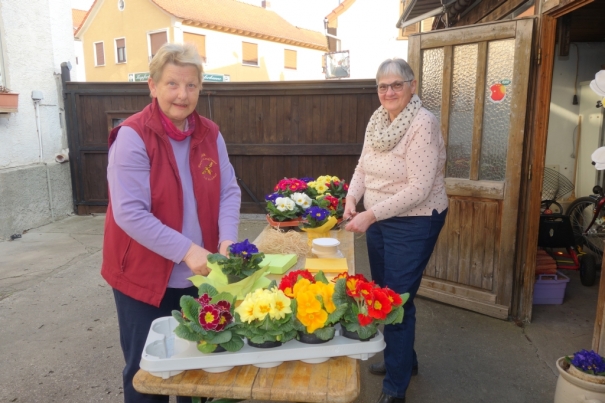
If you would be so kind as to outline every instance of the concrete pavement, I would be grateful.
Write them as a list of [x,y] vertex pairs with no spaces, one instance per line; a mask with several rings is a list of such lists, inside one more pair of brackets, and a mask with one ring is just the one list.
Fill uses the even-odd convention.
[[[18,240],[0,242],[0,370],[0,402],[51,402],[122,402],[121,373],[123,365],[112,292],[99,274],[104,216],[96,216],[73,216],[27,232]],[[407,403],[430,402],[521,402],[552,403],[557,375],[554,365],[557,358],[583,348],[590,349],[598,289],[581,286],[577,272],[565,272],[572,280],[568,287],[564,304],[535,306],[533,322],[523,328],[513,324],[418,297],[416,348],[419,356],[420,374],[412,380],[407,396]],[[382,358],[378,355],[367,361],[362,361],[361,394],[355,403],[373,403],[380,392],[382,378],[367,373],[368,365]],[[240,239],[254,239],[266,224],[256,216],[247,216],[241,220]],[[359,272],[370,276],[364,237],[356,238],[356,264]]]

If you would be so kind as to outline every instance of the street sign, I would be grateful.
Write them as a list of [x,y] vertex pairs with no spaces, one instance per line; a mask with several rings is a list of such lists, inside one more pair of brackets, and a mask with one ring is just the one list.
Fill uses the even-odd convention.
[[141,72],[139,73],[129,73],[128,76],[128,81],[131,82],[144,82],[148,81],[150,74],[149,72]]
[[[203,81],[208,82],[230,82],[230,76],[225,74],[203,73]],[[143,72],[139,73],[128,73],[128,82],[144,82],[148,81],[150,74],[149,72]]]
[[218,74],[208,73],[204,73],[203,76],[203,81],[208,82],[229,82],[230,80],[230,76],[228,75]]

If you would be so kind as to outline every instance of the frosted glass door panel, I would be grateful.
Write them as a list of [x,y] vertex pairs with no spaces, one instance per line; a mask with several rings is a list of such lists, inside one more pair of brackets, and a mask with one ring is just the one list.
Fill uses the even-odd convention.
[[447,166],[446,177],[469,178],[473,133],[474,110],[478,49],[477,43],[467,45],[453,47],[453,71],[450,104],[450,112],[447,157]]
[[[443,48],[428,49],[423,51],[422,68],[422,75],[420,95],[424,107],[435,115],[440,122],[441,118],[442,86],[443,84],[443,63],[444,53]],[[418,76],[418,71],[414,73]]]
[[479,180],[504,181],[506,172],[506,162],[510,124],[511,102],[512,88],[516,83],[512,80],[514,63],[515,45],[515,39],[499,40],[488,43],[487,71],[483,121],[483,129],[479,176]]

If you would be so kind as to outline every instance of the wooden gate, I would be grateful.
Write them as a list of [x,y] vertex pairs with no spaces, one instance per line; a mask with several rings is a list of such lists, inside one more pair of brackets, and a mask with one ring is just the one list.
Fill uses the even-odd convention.
[[[264,195],[270,193],[275,183],[283,177],[318,176],[328,174],[349,180],[357,163],[362,148],[366,125],[371,115],[379,105],[374,80],[348,80],[338,81],[274,82],[248,83],[205,83],[197,107],[198,112],[218,124],[227,144],[228,151],[242,190],[242,213],[264,213]],[[106,178],[107,156],[107,139],[109,131],[122,120],[145,107],[150,101],[147,83],[94,83],[66,82],[64,87],[74,202],[75,211],[79,214],[105,212],[108,200]]]

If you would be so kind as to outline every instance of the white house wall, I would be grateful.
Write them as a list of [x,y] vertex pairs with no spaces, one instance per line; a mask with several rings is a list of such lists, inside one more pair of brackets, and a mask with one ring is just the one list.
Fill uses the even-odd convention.
[[[256,38],[240,36],[217,31],[182,25],[182,31],[206,36],[206,52],[207,62],[204,67],[208,72],[222,74],[221,68],[236,66],[241,66],[242,58],[242,42],[258,43],[258,51],[259,67],[244,66],[246,68],[267,68],[268,81],[301,80],[320,80],[324,78],[321,61],[324,52],[319,50],[293,46],[286,44],[263,40]],[[296,50],[297,54],[297,69],[284,69],[284,49]],[[231,75],[231,81],[242,81],[238,77]],[[236,49],[227,53],[225,49]],[[179,40],[175,33],[175,42]]]
[[408,46],[408,40],[397,40],[399,30],[395,26],[397,22],[397,17],[400,13],[400,0],[356,0],[338,19],[337,36],[341,41],[341,50],[349,50],[351,79],[375,78],[377,69],[381,62],[388,58],[398,57],[407,60]]
[[[0,239],[46,223],[59,216],[64,216],[72,211],[69,165],[59,165],[54,162],[55,155],[67,146],[63,125],[64,118],[61,90],[60,63],[69,61],[75,64],[70,0],[40,0],[29,6],[18,0],[3,0],[0,4],[0,15],[3,53],[7,87],[19,94],[18,112],[0,115]],[[31,91],[39,91],[44,95],[39,107],[39,119],[42,136],[43,154],[40,162],[35,108]]]
[[[577,129],[580,106],[572,104],[576,79],[577,49],[580,56],[577,82],[578,97],[580,93],[580,83],[594,79],[595,73],[600,70],[605,60],[605,43],[576,43],[577,47],[571,44],[569,56],[564,57],[558,56],[558,47],[557,49],[554,64],[547,146],[545,162],[546,166],[558,169],[560,173],[573,182],[574,170],[574,160],[572,156],[575,145],[575,136]],[[586,194],[576,194],[577,198]]]

